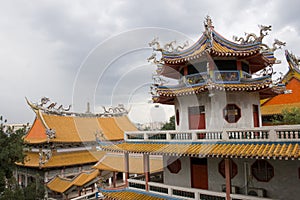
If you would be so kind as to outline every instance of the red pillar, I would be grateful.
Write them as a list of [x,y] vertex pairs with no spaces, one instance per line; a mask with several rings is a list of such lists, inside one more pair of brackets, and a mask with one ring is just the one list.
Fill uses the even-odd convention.
[[116,172],[113,172],[113,188],[116,188],[116,178],[117,180]]
[[184,68],[184,76],[188,75],[188,67],[186,65]]
[[231,159],[227,158],[225,160],[225,169],[226,185],[226,200],[230,200],[231,199],[230,195],[231,191],[231,181],[230,166],[230,160]]
[[147,154],[143,154],[143,163],[144,167],[145,181],[145,187],[146,191],[149,191],[149,187],[148,183],[150,180],[150,171],[149,173],[150,169],[149,160],[149,155]]
[[237,63],[237,70],[242,70],[242,62],[238,60]]
[[124,155],[124,164],[125,178],[125,186],[128,187],[129,172],[129,156],[128,152],[125,152]]

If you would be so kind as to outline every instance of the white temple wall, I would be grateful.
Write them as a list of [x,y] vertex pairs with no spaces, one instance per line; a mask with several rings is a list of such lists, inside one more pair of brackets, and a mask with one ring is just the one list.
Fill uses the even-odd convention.
[[175,161],[176,159],[176,157],[164,156],[163,158],[164,170],[164,174],[163,172],[164,178],[164,184],[170,185],[174,185],[182,187],[191,187],[190,165],[190,158],[188,157],[181,157],[179,158],[181,162],[181,169],[178,174],[171,173],[167,167],[168,163],[168,159],[169,161],[171,160]]
[[[300,161],[282,160],[275,160],[271,159],[266,160],[274,167],[274,176],[269,182],[265,182],[257,181],[256,178],[251,175],[251,166],[257,159],[243,159],[235,158],[237,159],[232,159],[235,163],[237,165],[238,171],[237,175],[231,180],[231,185],[237,187],[240,193],[244,194],[245,190],[245,186],[248,182],[248,192],[250,188],[261,188],[265,190],[267,197],[279,199],[283,199],[290,200],[298,199],[299,194],[300,182],[299,171],[300,165]],[[190,157],[180,157],[181,165],[181,170],[178,174],[174,174],[169,171],[167,167],[167,160],[171,158],[164,155],[164,184],[183,187],[191,187],[190,161]],[[208,168],[208,189],[214,191],[222,192],[222,185],[225,185],[225,179],[219,172],[219,164],[222,160],[222,158],[208,158],[207,166]],[[245,174],[245,162],[248,165],[249,173]],[[246,182],[246,177],[248,179]]]
[[[259,93],[237,92],[226,92],[216,91],[208,95],[208,92],[199,95],[195,95],[183,96],[177,97],[175,104],[175,113],[178,108],[179,112],[179,125],[176,124],[176,130],[184,131],[189,129],[188,108],[195,106],[205,106],[206,129],[214,130],[218,130],[226,128],[250,128],[254,127],[253,114],[253,106],[251,105],[256,105],[260,106],[259,97]],[[236,104],[241,110],[241,118],[235,123],[229,123],[224,119],[223,114],[223,110],[227,104]],[[261,126],[261,118],[259,113],[259,120]]]

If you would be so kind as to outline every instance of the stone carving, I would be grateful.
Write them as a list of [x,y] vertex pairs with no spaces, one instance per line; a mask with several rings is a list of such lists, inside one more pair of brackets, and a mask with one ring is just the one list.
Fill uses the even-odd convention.
[[155,64],[155,65],[162,64],[163,64],[162,60],[157,60],[156,56],[158,55],[154,52],[153,52],[151,56],[148,58],[147,59],[148,62],[151,62]]
[[241,44],[249,44],[253,43],[262,42],[263,38],[267,35],[268,35],[268,31],[271,31],[271,24],[270,26],[258,25],[258,26],[260,29],[260,34],[258,37],[256,34],[252,33],[245,33],[245,38],[241,37],[233,36],[233,40],[240,43]]
[[42,102],[38,105],[41,106],[42,106],[46,104],[50,101],[50,99],[46,97],[42,97],[40,101]]
[[212,40],[213,36],[212,35],[212,31],[211,29],[213,28],[212,21],[210,17],[211,16],[206,16],[204,23],[205,31],[203,33],[207,39],[206,43],[207,45],[206,49],[208,49],[212,47]]
[[269,46],[265,44],[261,44],[262,48],[262,52],[273,52],[277,50],[277,49],[281,49],[281,47],[286,45],[286,42],[283,42],[277,39],[275,39],[273,44],[271,48]]
[[104,139],[104,135],[102,131],[101,130],[97,130],[95,133],[96,142],[97,141],[102,141]]
[[52,155],[52,151],[50,150],[46,150],[44,151],[40,151],[39,154],[39,165],[40,167],[46,163],[48,162]]
[[165,50],[160,46],[160,42],[159,44],[158,39],[160,38],[156,37],[149,43],[148,43],[150,47],[152,47],[154,51],[158,51],[162,52]]
[[108,107],[102,106],[102,107],[104,111],[104,113],[99,115],[110,116],[121,115],[128,114],[128,112],[125,108],[123,104],[117,104],[119,105],[115,107],[111,107],[113,106],[106,108]]
[[183,45],[179,45],[175,46],[175,44],[178,42],[175,40],[168,43],[166,43],[162,48],[158,40],[158,37],[156,37],[149,43],[148,43],[151,48],[152,46],[153,50],[153,51],[166,52],[177,52],[181,49],[182,50],[188,46],[189,45],[188,41],[184,42],[184,44]]
[[167,81],[160,76],[161,75],[153,74],[152,77],[153,82],[154,80],[154,85],[158,86],[162,86],[167,83],[169,82]]
[[162,86],[167,83],[169,82],[167,81],[160,76],[161,75],[156,74],[152,74],[152,77],[153,83],[150,87],[150,94],[153,96],[157,96],[157,88],[158,86]]
[[29,105],[35,109],[39,109],[44,111],[46,112],[58,114],[66,114],[66,112],[70,110],[71,106],[70,104],[67,108],[62,107],[64,106],[62,105],[56,107],[57,103],[55,102],[51,102],[50,104],[50,99],[47,97],[42,97],[40,101],[40,103],[35,103],[33,104],[28,101],[26,97],[26,99]]
[[170,52],[174,51],[175,47],[174,48],[174,44],[176,44],[176,40],[170,42],[166,44],[165,44],[163,49],[168,52]]
[[289,54],[292,61],[295,65],[299,66],[300,64],[299,65],[300,59],[295,56],[295,55],[291,53]]
[[178,52],[180,48],[182,50],[189,46],[189,42],[187,41],[182,44],[184,45],[179,45],[176,47],[175,48],[175,52]]
[[50,140],[51,139],[52,139],[56,137],[56,135],[54,134],[56,134],[55,130],[51,129],[46,129],[47,141],[49,144]]

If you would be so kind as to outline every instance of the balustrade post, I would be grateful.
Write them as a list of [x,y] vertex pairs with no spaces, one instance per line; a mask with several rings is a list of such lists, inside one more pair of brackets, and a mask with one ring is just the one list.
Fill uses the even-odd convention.
[[166,140],[169,141],[171,140],[171,136],[170,132],[167,132],[166,135]]
[[169,196],[173,196],[172,192],[173,194],[172,189],[171,187],[168,187],[168,194]]
[[197,133],[196,132],[192,132],[192,141],[196,141],[198,138],[197,137]]
[[144,133],[144,140],[148,140],[149,138],[147,133],[145,131]]
[[229,138],[226,130],[223,130],[222,133],[222,140],[228,140]]
[[195,194],[195,199],[198,200],[200,199],[200,193],[198,192],[193,193]]
[[271,129],[269,132],[269,140],[272,140],[273,141],[278,139],[278,137],[275,129]]

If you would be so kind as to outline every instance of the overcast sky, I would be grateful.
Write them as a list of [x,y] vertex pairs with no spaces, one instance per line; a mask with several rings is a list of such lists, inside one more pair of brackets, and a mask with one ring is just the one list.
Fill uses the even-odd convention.
[[[158,121],[167,119],[172,113],[172,108],[155,107],[147,103],[151,97],[148,92],[151,81],[151,74],[155,71],[155,67],[146,62],[146,58],[151,55],[151,49],[146,45],[154,36],[158,36],[162,41],[170,41],[175,39],[183,43],[185,39],[196,40],[200,37],[204,29],[203,22],[207,14],[211,16],[215,30],[231,41],[233,35],[244,36],[244,32],[259,34],[258,24],[272,25],[272,31],[264,41],[270,45],[275,38],[285,41],[287,49],[300,56],[300,39],[299,35],[300,27],[299,1],[293,0],[250,0],[246,1],[236,0],[219,1],[215,0],[203,1],[154,0],[102,1],[98,0],[46,1],[42,0],[34,1],[11,0],[0,2],[0,40],[1,94],[0,114],[7,118],[10,123],[24,123],[33,121],[34,115],[25,102],[25,97],[36,103],[41,97],[46,96],[59,104],[67,105],[72,104],[74,111],[84,112],[86,103],[91,101],[91,109],[96,112],[100,110],[101,105],[109,106],[121,103],[131,109],[129,117],[135,122]],[[282,60],[282,64],[274,68],[284,72],[288,69],[283,50],[276,52],[276,56]]]

